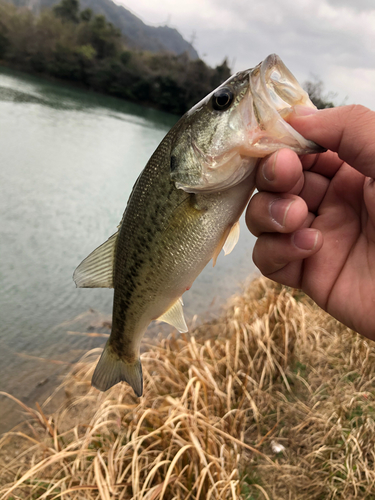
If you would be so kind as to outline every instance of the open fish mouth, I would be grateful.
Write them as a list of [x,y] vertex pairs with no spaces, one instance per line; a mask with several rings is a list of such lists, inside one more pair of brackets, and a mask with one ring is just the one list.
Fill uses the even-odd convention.
[[276,54],[270,54],[264,61],[254,68],[250,76],[253,92],[260,94],[268,101],[269,105],[275,108],[282,117],[287,114],[292,106],[298,105],[302,105],[315,108],[310,100],[306,91],[304,91],[297,80],[281,60]]
[[294,106],[299,105],[316,109],[306,92],[282,61],[276,54],[272,54],[249,72],[249,95],[248,100],[252,100],[252,119],[248,123],[248,141],[244,145],[243,154],[255,157],[263,157],[283,147],[287,147],[299,154],[321,153],[326,150],[315,143],[304,138],[286,121]]

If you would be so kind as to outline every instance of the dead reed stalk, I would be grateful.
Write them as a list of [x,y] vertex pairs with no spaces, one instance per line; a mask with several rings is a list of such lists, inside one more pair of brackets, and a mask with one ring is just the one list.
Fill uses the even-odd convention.
[[[281,500],[374,498],[375,472],[375,392],[373,388],[375,373],[375,344],[358,336],[325,314],[300,292],[277,285],[263,278],[258,278],[241,294],[231,299],[225,314],[218,320],[195,328],[190,335],[163,339],[149,345],[149,351],[142,356],[146,393],[138,400],[127,385],[118,385],[103,395],[89,385],[99,350],[93,351],[78,363],[63,383],[66,391],[75,395],[55,414],[47,416],[38,404],[36,410],[27,409],[34,421],[26,423],[26,428],[5,434],[0,441],[2,466],[0,499],[129,500],[153,500],[266,499]],[[12,444],[23,439],[27,444],[21,454],[12,457]]]

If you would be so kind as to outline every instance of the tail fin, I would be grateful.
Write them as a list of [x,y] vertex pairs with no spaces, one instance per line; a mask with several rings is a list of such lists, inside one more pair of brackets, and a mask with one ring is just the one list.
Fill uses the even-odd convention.
[[142,396],[143,392],[143,383],[142,368],[140,359],[131,364],[120,358],[112,351],[111,346],[107,343],[104,350],[95,369],[92,379],[92,385],[96,388],[102,391],[106,391],[121,381],[126,381],[131,386],[138,397]]

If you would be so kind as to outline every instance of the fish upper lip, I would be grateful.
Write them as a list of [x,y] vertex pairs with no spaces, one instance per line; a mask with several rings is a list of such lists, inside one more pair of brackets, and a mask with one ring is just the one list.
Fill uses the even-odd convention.
[[[304,101],[304,105],[308,106],[315,107],[308,98],[308,94],[303,89],[297,80],[277,54],[271,54],[254,69],[259,68],[258,85],[259,85],[267,103],[278,112],[283,109],[292,107]],[[273,75],[276,73],[279,77]]]

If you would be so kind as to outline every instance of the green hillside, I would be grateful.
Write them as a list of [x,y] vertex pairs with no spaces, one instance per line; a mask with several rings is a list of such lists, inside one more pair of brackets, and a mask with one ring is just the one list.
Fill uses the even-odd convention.
[[[153,52],[167,51],[177,55],[187,52],[190,58],[195,59],[199,58],[198,54],[191,44],[186,41],[177,30],[166,26],[155,27],[146,25],[144,22],[122,6],[117,5],[111,0],[81,0],[81,6],[83,9],[90,8],[96,14],[101,14],[105,16],[107,20],[117,27],[126,38],[128,46],[132,48],[145,50]],[[60,0],[8,0],[20,7],[28,7],[35,13],[40,13],[45,6],[51,8]]]
[[181,115],[230,76],[230,70],[225,61],[215,68],[208,67],[201,59],[191,59],[186,51],[179,55],[168,52],[156,52],[131,49],[127,38],[102,14],[96,14],[89,8],[81,9],[78,0],[63,0],[52,8],[43,8],[39,14],[24,7],[18,7],[0,0],[0,63],[24,71],[44,76],[72,82],[99,92],[123,98]]

